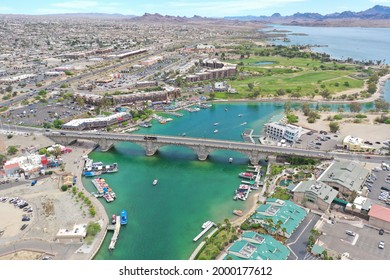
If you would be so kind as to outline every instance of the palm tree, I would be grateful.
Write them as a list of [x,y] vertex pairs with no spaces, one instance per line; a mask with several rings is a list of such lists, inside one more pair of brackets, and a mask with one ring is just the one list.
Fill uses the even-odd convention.
[[284,237],[286,237],[287,229],[284,227],[281,229]]

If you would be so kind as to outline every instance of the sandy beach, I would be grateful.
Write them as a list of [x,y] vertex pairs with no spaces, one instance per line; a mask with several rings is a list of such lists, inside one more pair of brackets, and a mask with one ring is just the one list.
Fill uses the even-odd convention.
[[[342,137],[340,138],[350,135],[364,139],[372,142],[389,140],[390,136],[390,129],[389,125],[385,124],[379,124],[374,122],[375,118],[377,118],[381,114],[367,113],[363,113],[368,117],[365,119],[363,119],[362,123],[353,123],[354,118],[346,118],[336,122],[340,123],[340,128],[338,134]],[[294,111],[294,114],[298,116],[299,120],[296,124],[305,128],[317,131],[323,130],[325,131],[329,131],[329,125],[330,121],[326,120],[329,116],[333,116],[341,113],[333,112],[320,112],[321,118],[314,123],[308,123],[307,118],[302,111]]]

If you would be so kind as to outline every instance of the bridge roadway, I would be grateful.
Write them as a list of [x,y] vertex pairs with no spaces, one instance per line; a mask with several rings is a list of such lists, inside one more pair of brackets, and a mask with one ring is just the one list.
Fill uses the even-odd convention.
[[144,147],[148,156],[154,155],[159,148],[166,145],[185,146],[191,148],[197,153],[199,160],[205,160],[210,153],[215,150],[229,150],[239,152],[248,156],[252,164],[257,164],[260,159],[270,155],[286,155],[322,159],[334,159],[351,160],[365,162],[381,163],[384,159],[388,161],[389,157],[376,155],[372,155],[368,158],[366,155],[332,151],[311,150],[288,147],[283,147],[240,142],[215,139],[196,138],[177,136],[150,135],[130,134],[120,134],[101,132],[88,132],[58,131],[50,131],[43,134],[59,143],[68,144],[75,140],[80,139],[90,140],[95,142],[100,146],[103,151],[108,151],[116,142],[132,142]]

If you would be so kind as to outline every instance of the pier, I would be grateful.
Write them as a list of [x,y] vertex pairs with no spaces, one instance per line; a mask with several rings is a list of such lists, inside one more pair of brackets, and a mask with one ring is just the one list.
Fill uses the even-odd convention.
[[197,235],[193,240],[195,242],[199,240],[204,234],[214,226],[215,226],[217,225],[213,222],[210,222],[210,224],[208,226],[204,228],[202,232]]
[[183,115],[184,114],[176,112],[170,111],[165,111],[166,114],[178,117],[182,117]]
[[116,216],[116,223],[114,227],[110,227],[110,226],[106,229],[110,230],[114,229],[114,233],[111,239],[111,241],[109,245],[109,249],[111,250],[115,249],[115,247],[117,240],[118,239],[121,226],[120,221],[120,216]]

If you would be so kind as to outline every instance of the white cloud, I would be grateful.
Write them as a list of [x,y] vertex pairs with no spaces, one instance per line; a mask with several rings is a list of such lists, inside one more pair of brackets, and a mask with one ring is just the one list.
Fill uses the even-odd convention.
[[85,9],[97,7],[100,4],[94,1],[69,1],[67,2],[54,3],[50,6],[61,8],[70,9]]
[[390,3],[390,0],[370,0],[371,3],[378,4],[385,4],[388,3],[386,4]]
[[9,13],[14,12],[14,9],[6,6],[0,6],[0,13]]
[[47,7],[43,8],[37,8],[34,13],[37,14],[46,14],[69,13],[89,12],[93,13],[121,13],[126,14],[124,13],[131,11],[128,9],[123,9],[122,3],[116,2],[108,2],[106,1],[101,3],[97,1],[69,1],[63,2],[54,3]]
[[172,14],[174,13],[192,15],[197,13],[202,15],[213,16],[229,15],[250,14],[259,14],[263,10],[268,8],[279,7],[290,4],[291,3],[304,2],[307,0],[233,0],[217,1],[205,2],[201,1],[197,2],[183,1],[178,1],[171,1],[164,4],[146,5],[145,6],[149,11],[149,7],[150,8],[157,11],[162,8],[167,9],[172,9]]

